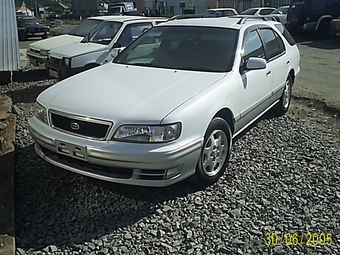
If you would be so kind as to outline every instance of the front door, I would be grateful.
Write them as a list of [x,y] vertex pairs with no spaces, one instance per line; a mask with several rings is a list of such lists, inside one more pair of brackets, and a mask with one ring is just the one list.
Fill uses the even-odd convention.
[[[247,70],[241,67],[240,70],[241,79],[242,79],[240,98],[241,119],[243,124],[247,123],[253,119],[267,107],[272,91],[272,74],[271,65],[268,63],[265,69],[255,70]],[[254,57],[265,58],[265,50],[257,30],[253,30],[245,34],[243,46],[243,63],[247,62],[250,57]],[[244,64],[242,65],[244,68]]]

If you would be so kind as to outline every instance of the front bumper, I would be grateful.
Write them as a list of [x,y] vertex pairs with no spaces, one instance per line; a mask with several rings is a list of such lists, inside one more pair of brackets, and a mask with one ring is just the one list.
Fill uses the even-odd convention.
[[38,66],[42,64],[46,69],[47,56],[40,55],[39,53],[33,52],[29,50],[27,50],[26,54],[29,59],[30,63],[34,66]]
[[39,156],[52,164],[67,170],[90,177],[112,182],[139,186],[162,187],[169,186],[187,178],[195,173],[195,168],[199,158],[201,147],[203,142],[203,138],[189,143],[184,146],[180,146],[175,142],[167,144],[148,144],[128,143],[112,141],[104,141],[92,140],[74,136],[53,129],[34,117],[28,120],[29,131],[36,143],[35,149]]
[[48,31],[27,31],[26,33],[28,37],[36,37],[43,36],[47,36],[51,33]]
[[56,65],[51,63],[47,61],[46,63],[46,67],[49,71],[49,75],[54,78],[56,78],[60,80],[62,80],[86,70],[85,68],[71,68],[68,66]]

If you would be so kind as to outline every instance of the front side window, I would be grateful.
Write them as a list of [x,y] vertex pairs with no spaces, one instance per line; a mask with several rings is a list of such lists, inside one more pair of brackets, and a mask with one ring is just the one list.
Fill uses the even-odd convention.
[[155,67],[156,68],[163,68],[213,72],[223,72],[230,71],[234,61],[236,48],[238,37],[238,31],[233,29],[206,27],[172,26],[162,26],[158,27],[154,27],[142,35],[127,47],[114,61],[115,63],[134,65]]
[[244,61],[246,61],[251,57],[265,58],[265,53],[264,48],[258,33],[254,30],[246,35],[244,41],[244,48],[243,57]]
[[101,20],[92,19],[88,19],[84,21],[76,27],[70,32],[70,35],[72,35],[84,37],[92,30],[102,22]]
[[104,21],[93,30],[89,33],[89,35],[85,37],[82,41],[84,43],[90,42],[102,44],[106,45],[110,44],[110,43],[122,25],[122,22]]
[[264,41],[267,53],[267,60],[269,60],[283,53],[284,49],[283,43],[281,39],[275,34],[273,30],[269,29],[260,29],[260,31],[259,31],[263,40]]
[[148,30],[152,27],[152,24],[150,23],[140,23],[136,24],[131,24],[126,26],[121,35],[117,41],[117,42],[121,44],[122,48],[126,46],[134,40],[144,32]]

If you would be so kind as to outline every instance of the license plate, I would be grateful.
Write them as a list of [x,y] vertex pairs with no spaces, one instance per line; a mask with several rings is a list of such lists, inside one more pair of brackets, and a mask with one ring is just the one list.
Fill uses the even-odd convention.
[[60,78],[58,76],[58,72],[52,69],[49,69],[49,75],[56,78]]
[[87,161],[87,156],[86,147],[77,145],[62,141],[56,140],[56,147],[57,153],[64,155],[81,160],[86,161]]

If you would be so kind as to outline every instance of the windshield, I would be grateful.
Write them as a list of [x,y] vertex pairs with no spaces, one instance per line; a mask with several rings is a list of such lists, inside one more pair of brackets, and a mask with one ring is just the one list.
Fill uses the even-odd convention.
[[81,42],[84,43],[92,42],[106,45],[110,44],[110,43],[115,35],[122,25],[122,22],[104,21],[89,33]]
[[238,35],[238,31],[233,29],[205,27],[175,26],[160,26],[151,29],[133,42],[123,51],[118,56],[114,61],[115,63],[160,68],[200,71],[215,72],[226,72],[231,70],[235,55]]
[[250,9],[246,10],[240,14],[247,15],[254,15],[257,11],[257,9]]
[[102,20],[91,19],[87,19],[84,21],[72,30],[69,34],[72,35],[84,37],[92,30],[102,22]]
[[19,19],[19,23],[22,24],[28,25],[35,24],[39,24],[39,22],[37,18],[33,17],[22,17]]

